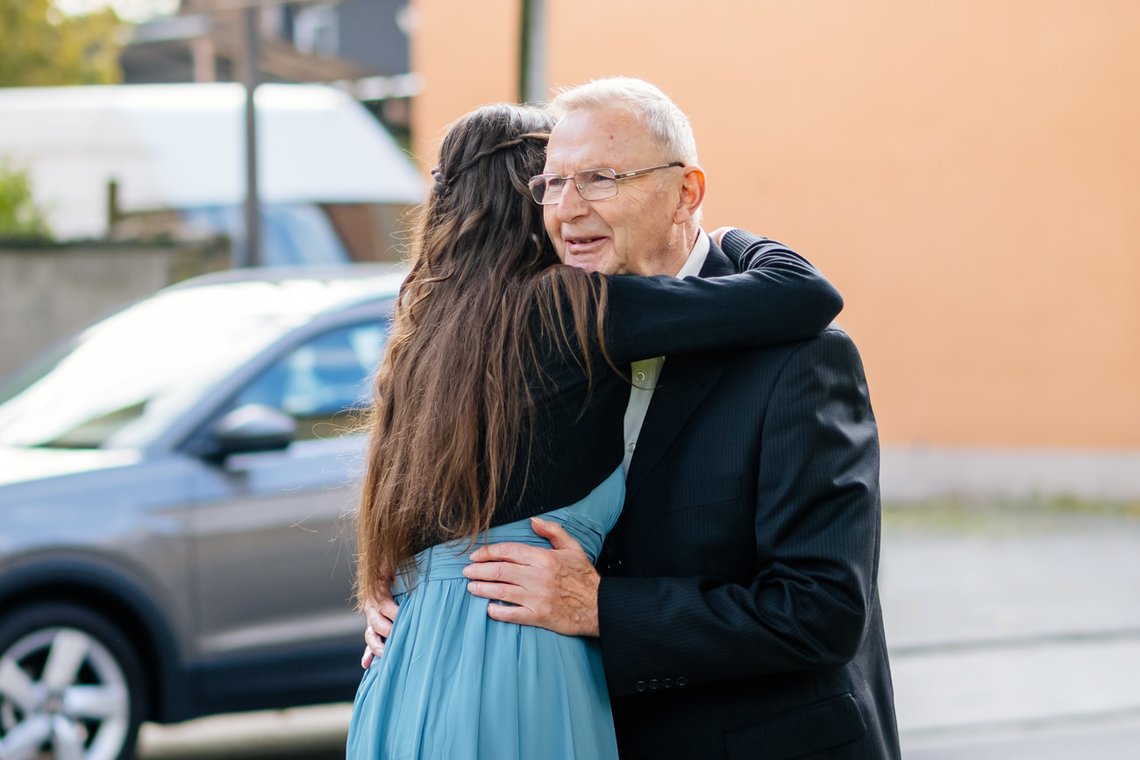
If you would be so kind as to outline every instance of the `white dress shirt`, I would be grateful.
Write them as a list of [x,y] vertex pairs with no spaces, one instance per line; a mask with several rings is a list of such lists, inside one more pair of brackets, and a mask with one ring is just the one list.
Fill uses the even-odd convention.
[[[622,466],[624,474],[628,474],[630,464],[645,417],[665,359],[663,356],[631,363],[632,388],[624,419],[624,433],[625,447]],[[688,276],[698,276],[710,249],[710,237],[701,229],[685,263],[677,274],[678,279]]]

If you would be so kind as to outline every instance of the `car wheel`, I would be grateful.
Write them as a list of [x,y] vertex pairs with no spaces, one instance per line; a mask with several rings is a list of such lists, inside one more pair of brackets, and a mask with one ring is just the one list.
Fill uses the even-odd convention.
[[0,759],[19,760],[53,756],[59,760],[115,760],[132,757],[145,702],[141,662],[121,632],[101,616],[77,605],[48,603],[22,607],[6,615],[0,625]]

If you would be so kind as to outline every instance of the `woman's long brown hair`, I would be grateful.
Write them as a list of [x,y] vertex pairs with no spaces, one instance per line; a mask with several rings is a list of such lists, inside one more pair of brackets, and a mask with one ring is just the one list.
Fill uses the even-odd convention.
[[[514,468],[530,466],[515,454],[535,407],[528,381],[539,373],[536,333],[553,336],[568,346],[600,341],[605,301],[605,281],[560,264],[543,228],[541,207],[532,201],[527,181],[543,169],[546,138],[553,124],[550,116],[537,108],[503,104],[481,108],[456,121],[442,143],[434,186],[421,210],[411,248],[410,272],[400,291],[384,359],[379,370],[369,422],[370,442],[358,522],[357,600],[362,605],[398,573],[409,570],[414,553],[427,539],[473,538],[490,527],[497,502]],[[581,351],[587,378],[591,371],[588,351]]]

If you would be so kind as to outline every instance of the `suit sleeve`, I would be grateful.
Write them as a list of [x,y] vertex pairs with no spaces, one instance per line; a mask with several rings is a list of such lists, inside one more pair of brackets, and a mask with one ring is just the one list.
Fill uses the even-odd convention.
[[599,614],[602,651],[610,690],[617,696],[639,691],[636,684],[656,677],[678,683],[698,684],[844,664],[859,648],[874,602],[879,541],[878,439],[862,365],[854,345],[841,330],[830,330],[796,350],[784,367],[768,402],[759,458],[753,529],[758,570],[750,582],[732,583],[713,577],[631,578],[603,577],[599,591]]
[[819,334],[843,308],[842,296],[810,262],[778,243],[736,230],[726,236],[726,253],[741,271],[737,274],[707,278],[687,277],[682,279],[659,276],[611,276],[605,324],[606,349],[613,360],[619,363],[671,354],[737,346],[760,346],[802,339]]

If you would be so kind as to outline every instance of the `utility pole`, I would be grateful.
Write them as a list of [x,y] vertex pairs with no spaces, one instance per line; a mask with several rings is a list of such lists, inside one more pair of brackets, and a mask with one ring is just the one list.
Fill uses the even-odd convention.
[[243,63],[242,78],[245,89],[245,106],[244,113],[246,194],[244,208],[246,240],[240,261],[234,263],[240,266],[256,267],[261,265],[261,208],[258,185],[258,174],[255,93],[259,80],[260,45],[258,23],[259,5],[253,4],[242,10],[245,54]]
[[521,0],[519,62],[519,80],[518,100],[523,103],[543,103],[547,97],[546,23],[546,0]]

